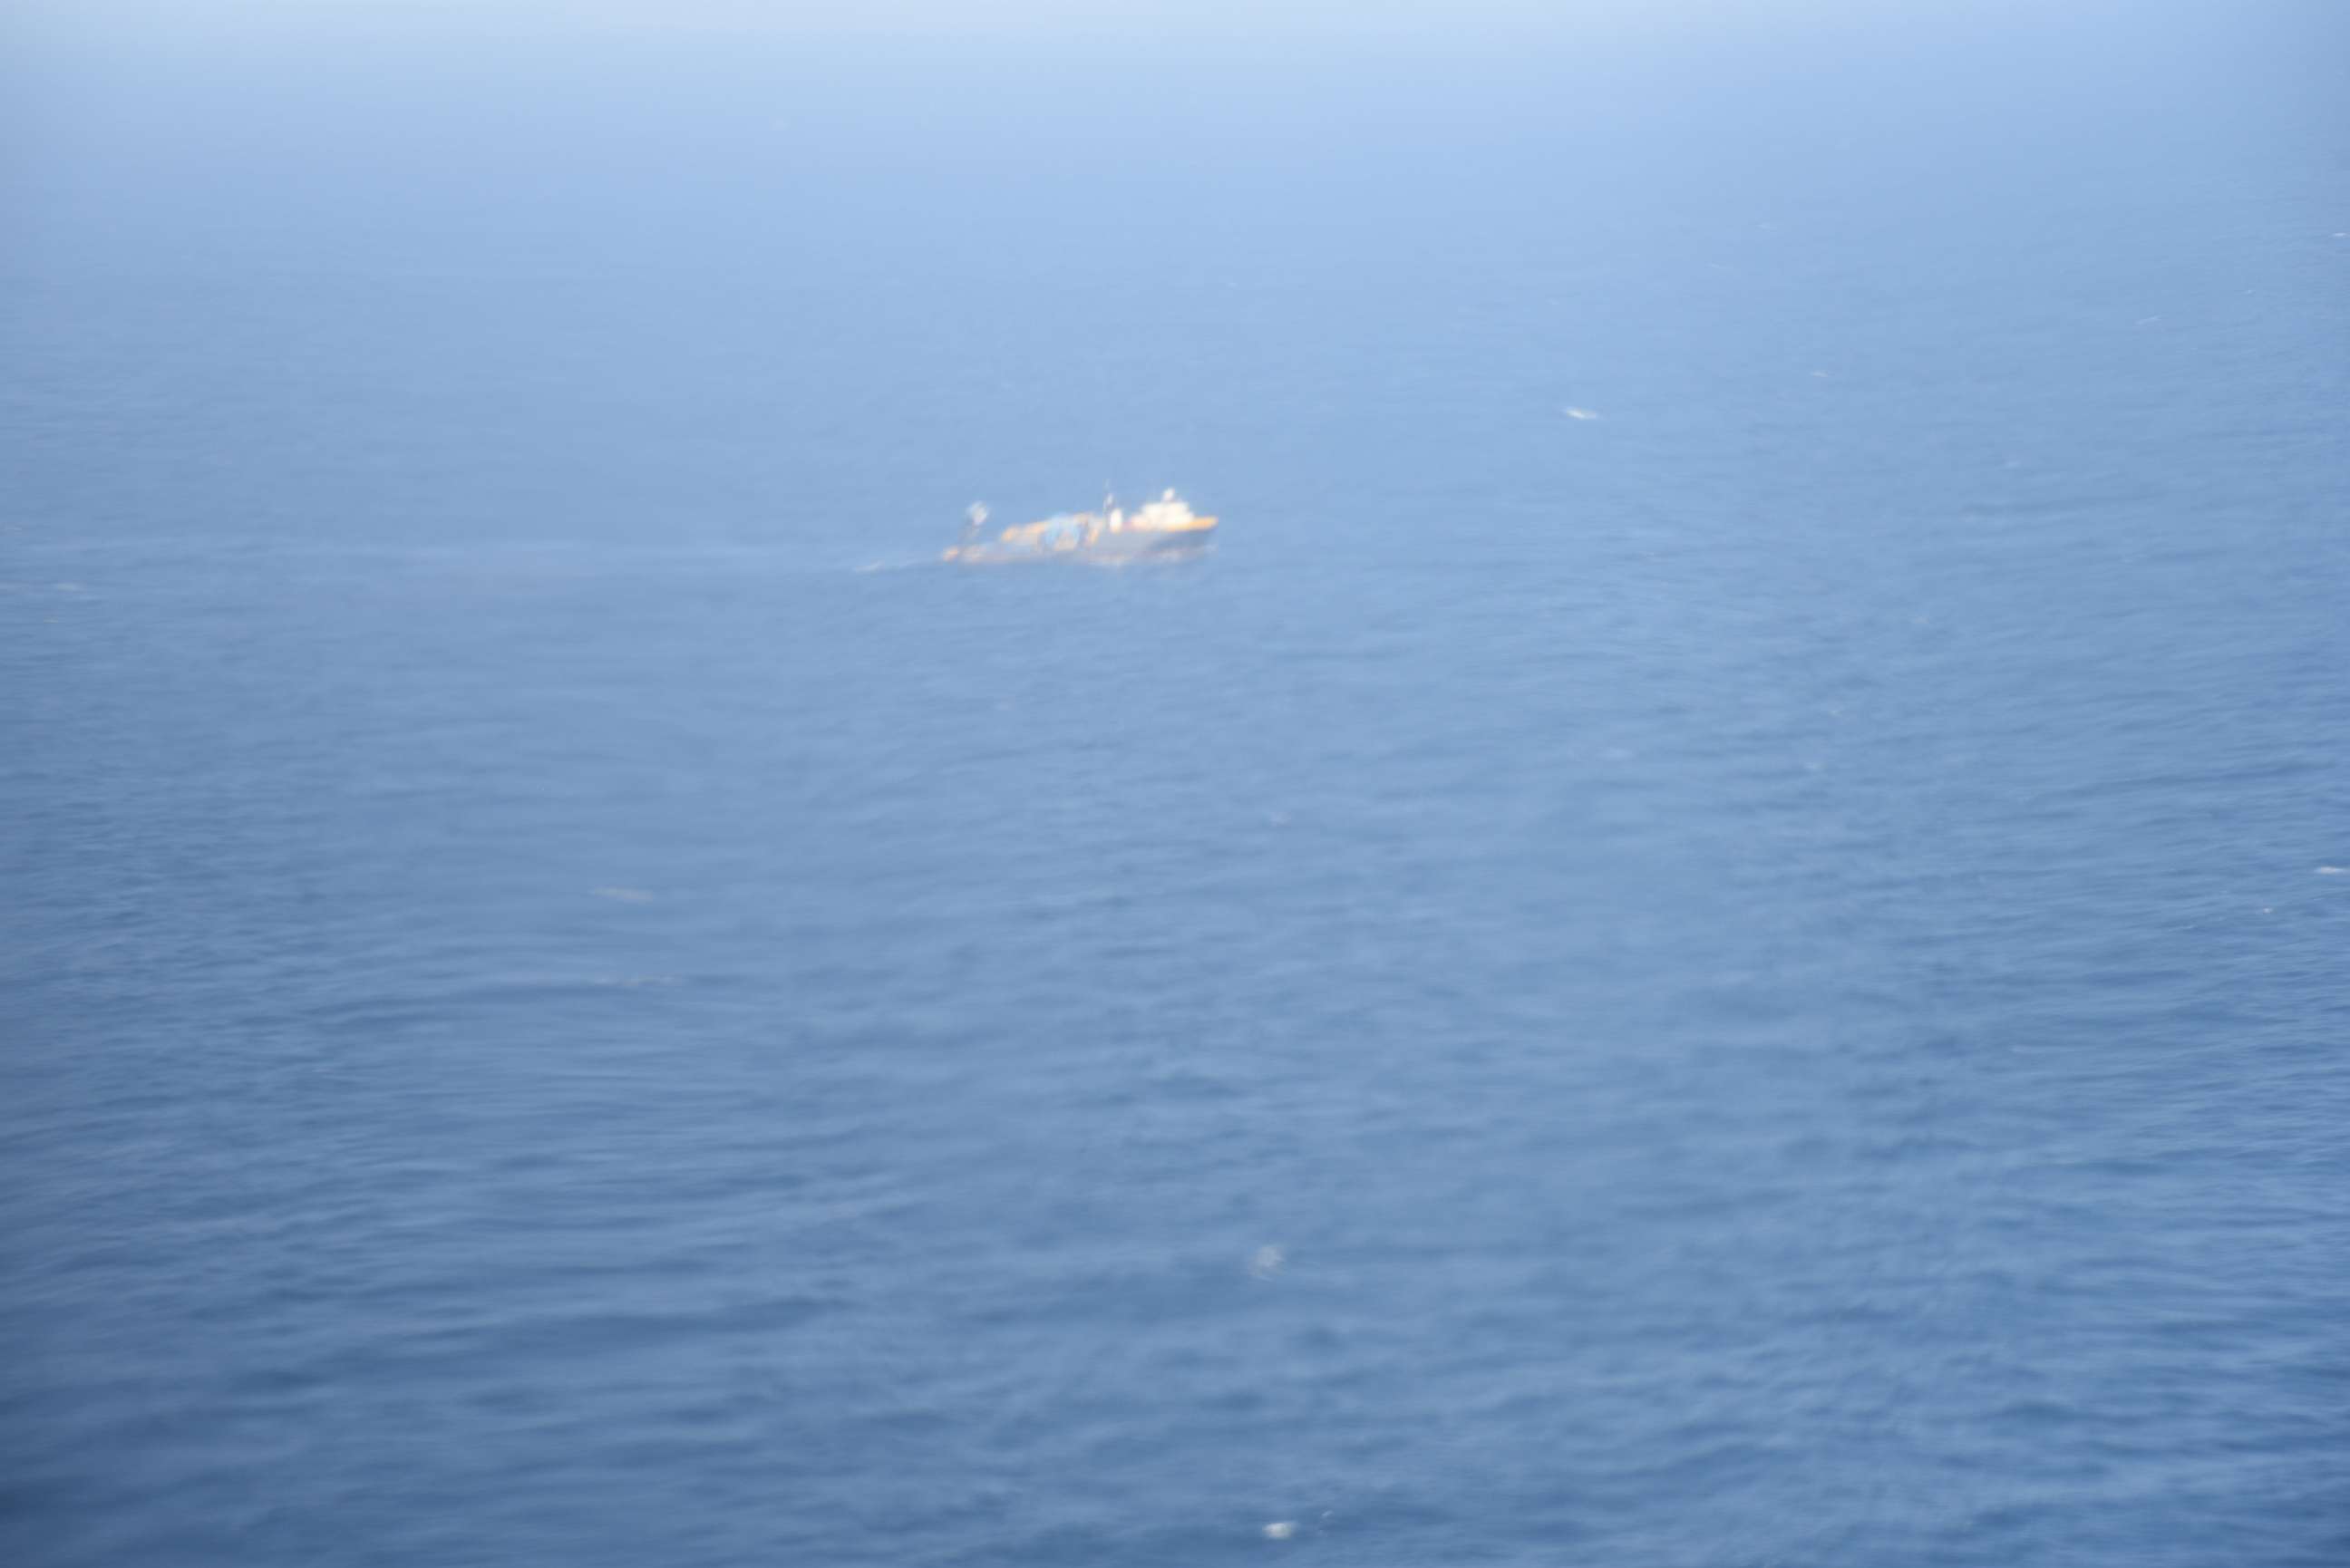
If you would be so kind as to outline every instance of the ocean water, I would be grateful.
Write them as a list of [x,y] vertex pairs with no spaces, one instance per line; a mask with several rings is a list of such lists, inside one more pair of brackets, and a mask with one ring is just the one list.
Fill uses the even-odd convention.
[[[0,339],[0,1539],[12,1563],[91,1564],[2326,1564],[2350,1558],[2350,132],[2319,75],[2342,28],[2321,6],[1939,24],[1322,44],[567,35],[384,20],[134,42],[26,28]],[[1214,556],[1180,567],[954,572],[933,560],[974,498],[1008,519],[1091,503],[1173,483],[1226,524]],[[1180,113],[1109,113],[1144,76]]]

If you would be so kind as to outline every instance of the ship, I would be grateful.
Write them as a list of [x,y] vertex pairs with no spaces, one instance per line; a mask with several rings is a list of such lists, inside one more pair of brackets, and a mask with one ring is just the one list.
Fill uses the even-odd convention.
[[989,513],[984,505],[972,506],[962,539],[942,555],[946,562],[975,566],[1056,559],[1111,564],[1197,556],[1212,545],[1218,518],[1197,514],[1170,488],[1161,497],[1129,512],[1118,506],[1114,496],[1106,499],[1100,511],[1058,514],[1035,522],[1007,526],[991,538],[983,534]]

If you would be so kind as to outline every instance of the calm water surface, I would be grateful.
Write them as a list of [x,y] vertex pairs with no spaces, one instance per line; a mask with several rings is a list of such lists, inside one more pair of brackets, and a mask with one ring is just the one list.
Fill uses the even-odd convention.
[[[1986,79],[1876,42],[1750,88],[1725,55],[1634,81],[1562,58],[1499,60],[1431,108],[1371,87],[1228,72],[1195,140],[1126,129],[1093,147],[1035,118],[926,140],[936,63],[886,70],[861,54],[808,115],[852,151],[819,153],[754,89],[796,56],[725,65],[706,40],[500,75],[396,57],[351,101],[248,52],[200,79],[177,55],[50,68],[98,104],[272,102],[325,135],[282,144],[45,110],[93,192],[26,176],[32,242],[0,279],[0,1544],[21,1564],[639,1563],[2324,1563],[2350,1555],[2350,987],[2349,137],[2293,88],[2320,13],[2270,11],[2266,31],[2163,34],[2158,91],[2032,109],[2083,38],[2038,39]],[[960,574],[928,563],[974,497],[1011,517],[1089,503],[1180,483],[1228,537],[1196,566]],[[384,99],[432,88],[479,156],[385,147]],[[602,109],[641,114],[654,151],[628,161]]]

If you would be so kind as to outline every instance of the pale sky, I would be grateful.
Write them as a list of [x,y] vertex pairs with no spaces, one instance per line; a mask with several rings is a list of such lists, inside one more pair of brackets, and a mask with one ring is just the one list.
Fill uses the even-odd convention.
[[1201,35],[1409,33],[1591,29],[1674,32],[1694,26],[1809,25],[1824,22],[1900,24],[1906,19],[2119,12],[2118,0],[1941,0],[1928,5],[1893,0],[18,0],[11,8],[20,21],[219,28],[342,19],[452,26],[698,31],[964,35],[1171,33]]

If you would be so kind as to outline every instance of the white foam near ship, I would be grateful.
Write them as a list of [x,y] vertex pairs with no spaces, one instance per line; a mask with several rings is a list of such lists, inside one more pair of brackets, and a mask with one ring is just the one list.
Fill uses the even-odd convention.
[[1060,558],[1110,563],[1196,556],[1211,545],[1219,519],[1197,514],[1170,488],[1158,499],[1129,513],[1117,506],[1114,497],[1106,500],[1100,513],[1063,514],[1033,523],[1007,526],[991,539],[983,535],[988,512],[983,504],[972,507],[962,539],[944,552],[942,559],[968,566]]

